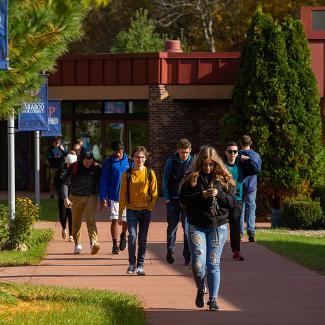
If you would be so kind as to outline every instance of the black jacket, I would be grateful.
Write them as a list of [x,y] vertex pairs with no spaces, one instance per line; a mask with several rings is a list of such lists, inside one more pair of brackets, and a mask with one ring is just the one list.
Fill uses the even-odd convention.
[[[214,220],[215,216],[212,215],[211,209],[213,202],[213,198],[204,198],[202,191],[207,189],[207,186],[202,175],[199,175],[196,186],[191,186],[190,182],[187,182],[182,185],[180,193],[180,203],[184,206],[188,216],[189,224],[201,227],[210,227],[214,225]],[[237,202],[234,195],[234,189],[232,186],[229,191],[225,192],[219,182],[215,182],[212,186],[218,190],[217,199],[218,206],[217,210],[216,223],[218,227],[226,223],[228,218],[229,210],[230,209],[236,206]]]
[[62,182],[62,190],[63,198],[67,198],[69,194],[69,185],[70,187],[70,193],[74,195],[81,196],[88,196],[99,192],[99,183],[101,171],[100,165],[94,162],[89,168],[84,167],[83,162],[77,161],[71,165],[66,174]]

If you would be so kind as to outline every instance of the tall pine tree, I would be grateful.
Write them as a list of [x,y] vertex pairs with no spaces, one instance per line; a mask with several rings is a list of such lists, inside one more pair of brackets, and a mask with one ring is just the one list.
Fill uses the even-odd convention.
[[[254,146],[263,158],[263,170],[261,176],[261,188],[270,194],[277,194],[281,200],[293,194],[308,192],[315,183],[321,182],[323,165],[320,163],[324,156],[320,140],[320,113],[318,89],[310,65],[310,55],[302,27],[292,19],[280,25],[272,19],[271,15],[265,15],[259,8],[255,14],[249,29],[242,53],[239,73],[233,93],[233,106],[231,112],[226,115],[223,121],[225,140],[238,140],[242,134],[250,134],[254,142]],[[292,30],[288,30],[289,25],[295,26]]]

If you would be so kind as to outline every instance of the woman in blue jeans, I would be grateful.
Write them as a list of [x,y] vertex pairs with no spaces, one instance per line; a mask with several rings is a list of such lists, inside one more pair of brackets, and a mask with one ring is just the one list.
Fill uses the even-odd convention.
[[207,277],[207,283],[209,291],[209,310],[215,311],[219,309],[217,302],[220,280],[220,260],[222,252],[227,236],[227,221],[229,210],[236,205],[235,193],[235,182],[230,173],[213,147],[206,146],[201,149],[192,166],[192,171],[185,180],[181,188],[180,199],[181,203],[185,208],[188,216],[189,226],[189,243],[191,255],[193,275],[197,289],[197,293],[195,301],[196,306],[200,308],[204,307],[205,303],[204,299],[205,277]]

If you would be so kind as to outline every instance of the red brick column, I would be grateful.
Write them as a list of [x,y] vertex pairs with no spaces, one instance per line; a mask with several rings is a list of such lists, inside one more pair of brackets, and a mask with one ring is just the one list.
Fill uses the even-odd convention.
[[166,89],[165,85],[151,85],[149,88],[149,149],[151,156],[151,164],[157,175],[160,191],[162,186],[162,179],[164,167],[167,159],[175,152],[177,142],[182,138],[186,138],[192,143],[193,149],[192,153],[195,154],[202,145],[210,144],[220,150],[224,149],[220,139],[220,132],[219,123],[225,111],[230,105],[230,101],[210,100],[175,100],[170,98]]

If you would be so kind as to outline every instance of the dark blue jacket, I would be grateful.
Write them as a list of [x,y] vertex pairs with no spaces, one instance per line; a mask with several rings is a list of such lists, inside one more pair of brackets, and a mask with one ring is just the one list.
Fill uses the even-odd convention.
[[163,192],[165,200],[179,199],[180,186],[183,180],[184,176],[190,169],[192,162],[193,158],[190,154],[187,160],[180,160],[178,153],[176,152],[172,157],[167,160],[164,171],[163,180]]
[[65,159],[66,154],[67,156],[67,151],[65,147],[64,146],[64,150],[61,150],[60,147],[58,147],[51,145],[48,150],[48,159],[50,168],[60,168],[63,166]]
[[100,199],[102,200],[107,199],[115,201],[119,201],[119,194],[120,190],[121,178],[124,172],[130,167],[128,157],[126,153],[124,153],[122,158],[120,161],[114,154],[105,160],[103,164],[100,182]]
[[[250,149],[251,150],[241,150],[239,151],[239,155],[245,155],[250,157],[250,160],[254,161],[256,164],[260,174],[262,161],[260,155],[256,152],[254,150]],[[244,190],[247,192],[252,192],[257,190],[257,175],[253,175],[251,176],[247,176],[244,180],[243,187],[244,185]]]

